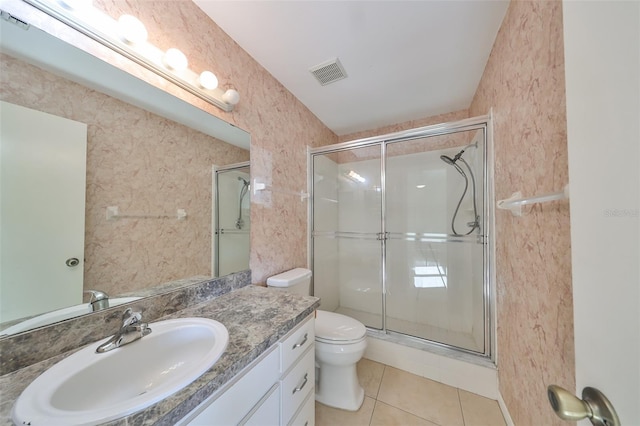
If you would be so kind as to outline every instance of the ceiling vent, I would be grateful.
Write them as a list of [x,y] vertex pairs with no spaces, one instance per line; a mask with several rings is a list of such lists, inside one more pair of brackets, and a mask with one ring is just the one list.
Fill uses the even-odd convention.
[[309,70],[316,78],[322,86],[324,86],[337,81],[348,77],[343,67],[338,58],[334,58],[311,68]]

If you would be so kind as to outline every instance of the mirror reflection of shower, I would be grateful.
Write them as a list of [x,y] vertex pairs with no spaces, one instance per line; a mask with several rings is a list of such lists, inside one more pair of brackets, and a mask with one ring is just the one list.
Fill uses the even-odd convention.
[[[477,148],[477,142],[466,146],[452,158],[441,154],[440,159],[446,163],[454,167],[459,174],[464,178],[465,182],[464,188],[451,219],[451,229],[453,234],[457,236],[465,235],[469,235],[475,230],[480,228],[480,217],[478,214],[476,199],[476,184],[475,177],[471,168],[463,156],[463,155],[468,148]],[[473,209],[473,214],[474,220],[466,224],[470,229],[466,232],[458,232],[456,228],[456,218],[460,209],[460,207],[467,193],[469,185],[469,179],[464,169],[456,163],[461,162],[467,169],[471,178],[471,193]]]
[[250,164],[246,162],[218,167],[214,167],[212,218],[213,222],[212,269],[213,275],[217,277],[244,270],[249,269],[250,237],[251,220],[250,215]]
[[238,230],[242,229],[245,225],[242,217],[243,205],[243,201],[248,192],[250,188],[250,183],[239,175],[237,179],[243,183],[242,187],[240,191],[238,206],[238,217],[235,225]]

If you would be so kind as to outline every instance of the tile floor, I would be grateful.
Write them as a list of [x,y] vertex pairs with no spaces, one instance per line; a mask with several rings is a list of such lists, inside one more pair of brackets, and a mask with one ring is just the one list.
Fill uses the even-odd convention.
[[316,426],[354,426],[358,425],[383,426],[407,426],[411,425],[428,426],[506,426],[497,401],[493,400],[366,359],[362,359],[358,364],[358,377],[365,391],[365,399],[359,411],[352,412],[331,408],[316,402]]

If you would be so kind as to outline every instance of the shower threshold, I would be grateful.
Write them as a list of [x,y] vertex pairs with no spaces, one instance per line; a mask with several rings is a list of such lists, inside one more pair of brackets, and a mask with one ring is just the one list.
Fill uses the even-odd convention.
[[[424,324],[420,324],[395,318],[387,317],[387,331],[367,326],[367,335],[372,338],[378,339],[447,357],[471,363],[485,367],[495,368],[495,363],[486,355],[466,347],[480,347],[471,333],[467,333],[448,330]],[[334,312],[346,315],[366,324],[381,324],[381,315],[339,306]],[[437,338],[446,339],[448,343],[436,340]],[[390,329],[403,330],[403,332],[390,330]],[[425,337],[427,335],[432,338]]]

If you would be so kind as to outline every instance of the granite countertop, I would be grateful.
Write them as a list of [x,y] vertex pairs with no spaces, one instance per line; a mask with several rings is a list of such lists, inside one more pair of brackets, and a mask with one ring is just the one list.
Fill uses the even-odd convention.
[[[319,298],[298,295],[251,285],[158,319],[160,320],[185,317],[201,317],[214,319],[224,324],[229,331],[229,343],[224,353],[212,368],[186,387],[160,402],[139,412],[107,424],[112,425],[172,425],[230,380],[234,376],[309,315],[319,306]],[[1,400],[0,405],[0,420],[2,425],[11,425],[11,407],[20,394],[37,376],[57,362],[75,351],[66,353],[29,366],[0,377]]]

